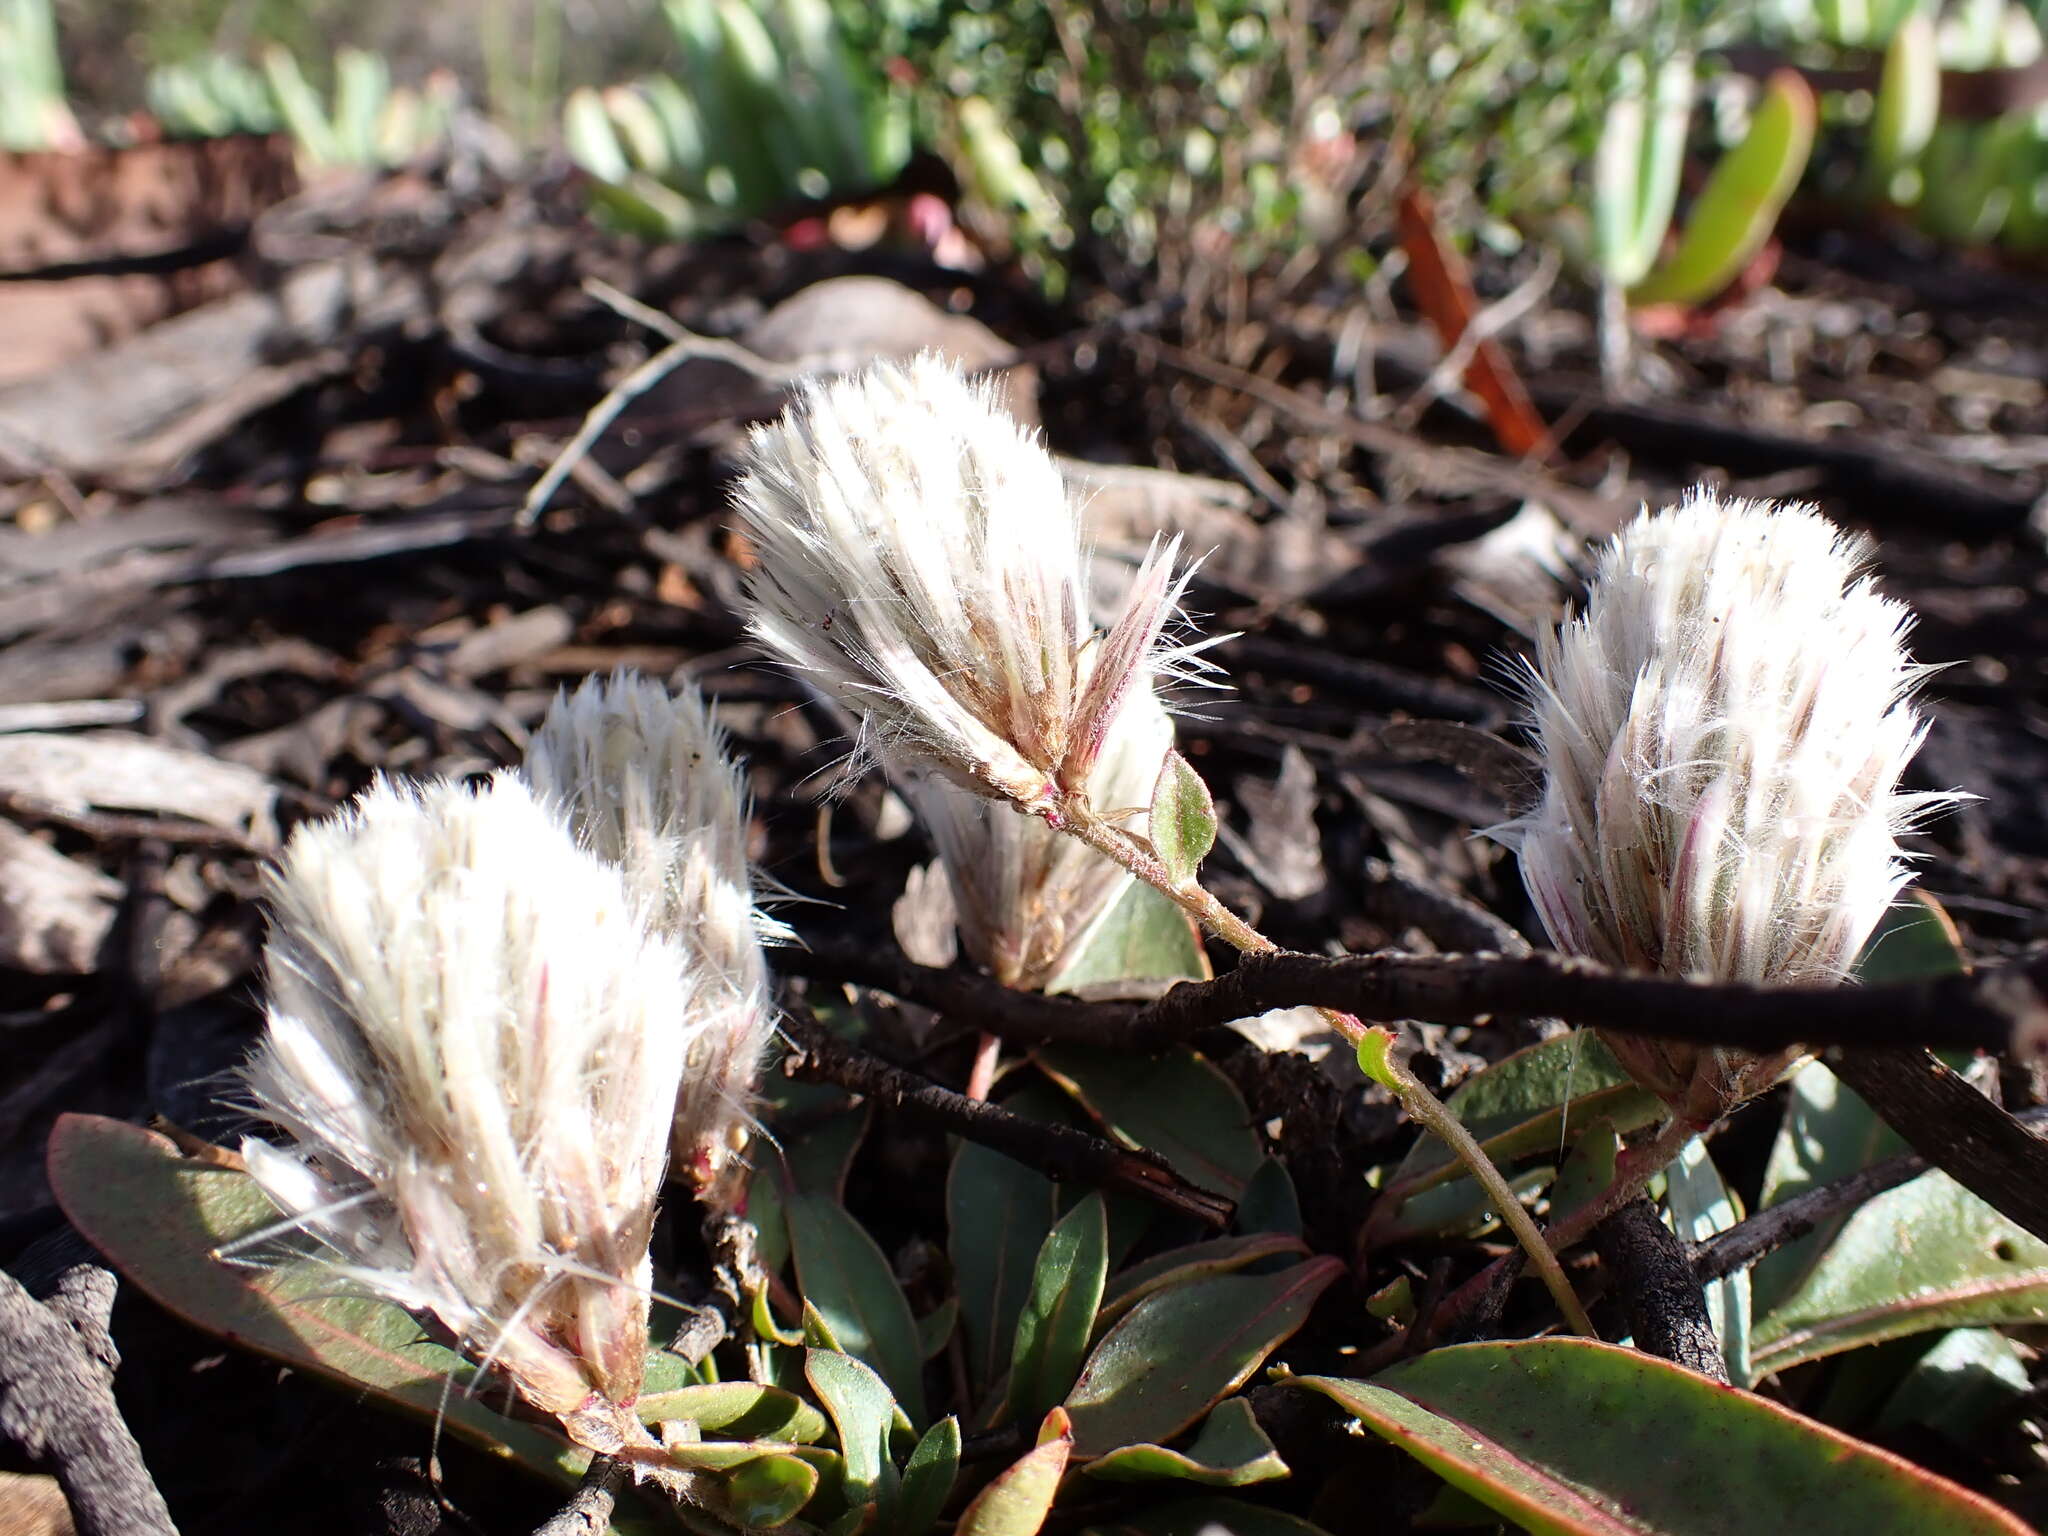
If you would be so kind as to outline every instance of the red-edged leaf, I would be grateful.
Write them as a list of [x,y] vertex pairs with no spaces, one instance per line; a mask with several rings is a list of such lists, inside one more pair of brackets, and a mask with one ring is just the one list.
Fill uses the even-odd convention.
[[467,1438],[562,1480],[576,1477],[586,1457],[538,1426],[505,1418],[463,1390],[475,1372],[452,1351],[424,1339],[414,1318],[389,1303],[343,1294],[331,1267],[302,1259],[260,1265],[255,1254],[236,1264],[212,1257],[217,1248],[277,1223],[277,1211],[247,1174],[186,1159],[169,1140],[127,1123],[90,1115],[68,1114],[58,1119],[48,1146],[48,1172],[58,1202],[73,1225],[131,1281],[158,1303],[194,1326],[247,1348],[344,1383],[427,1418],[440,1417]]
[[965,1509],[955,1527],[955,1536],[1036,1536],[1049,1513],[1073,1448],[1072,1430],[1064,1411],[1056,1408],[1049,1413],[1040,1433],[1040,1443],[986,1486]]
[[1073,1419],[1077,1454],[1092,1457],[1126,1445],[1162,1444],[1188,1427],[1247,1379],[1270,1353],[1300,1328],[1316,1298],[1345,1270],[1342,1262],[1326,1255],[1271,1275],[1221,1275],[1162,1290],[1142,1300],[1098,1342],[1065,1404]]
[[1801,1536],[2025,1536],[2028,1527],[1996,1505],[1907,1462],[1775,1404],[1633,1350],[1578,1338],[1448,1346],[1397,1366],[1369,1382],[1304,1376],[1294,1384],[1323,1393],[1473,1498],[1538,1536],[1750,1536],[1761,1529],[1800,1531]]

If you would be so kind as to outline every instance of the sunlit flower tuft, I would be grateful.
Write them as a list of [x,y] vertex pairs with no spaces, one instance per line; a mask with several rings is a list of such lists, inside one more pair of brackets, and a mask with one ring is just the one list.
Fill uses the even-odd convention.
[[[1541,804],[1501,832],[1519,847],[1525,883],[1557,948],[1619,966],[1730,981],[1823,984],[1844,980],[1876,922],[1911,877],[1896,838],[1951,795],[1901,794],[1898,784],[1926,729],[1909,698],[1926,671],[1907,656],[1908,609],[1878,594],[1863,569],[1868,548],[1811,509],[1717,499],[1700,491],[1678,508],[1636,518],[1602,552],[1582,614],[1541,638],[1528,694],[1545,777]],[[1689,1118],[1706,1122],[1775,1081],[1794,1056],[1756,1057],[1621,1036],[1609,1041],[1634,1074]]]
[[904,770],[918,763],[973,791],[1041,812],[1087,784],[1125,699],[1163,673],[1202,665],[1168,640],[1188,572],[1176,569],[1177,540],[1154,545],[1109,633],[1093,632],[1078,512],[1049,453],[1001,411],[991,386],[968,383],[950,364],[928,355],[908,365],[878,364],[855,376],[808,386],[782,418],[755,431],[736,504],[759,559],[750,584],[755,635],[861,720],[864,746]]
[[[1015,815],[943,777],[915,771],[901,779],[902,788],[930,832],[951,889],[958,931],[967,955],[1007,986],[1042,991],[1059,979],[1085,947],[1096,926],[1134,882],[1130,875],[1104,856],[1039,819]],[[1150,688],[1129,696],[1086,786],[1091,803],[1128,830],[1143,836],[1147,829],[1145,810],[1173,739],[1172,724]]]
[[259,1114],[294,1138],[286,1147],[245,1139],[248,1169],[299,1228],[323,1242],[351,1283],[438,1321],[463,1347],[594,1450],[645,1442],[631,1408],[642,1384],[651,1276],[648,1247],[684,1054],[676,1021],[691,1005],[681,952],[643,927],[618,870],[586,852],[516,776],[500,775],[478,791],[447,782],[414,789],[379,783],[336,816],[296,831],[270,880],[267,1031],[244,1073]]
[[558,696],[530,745],[522,770],[540,796],[560,806],[582,845],[623,870],[628,888],[649,925],[681,944],[691,964],[692,1008],[663,1027],[684,1032],[687,1055],[675,1121],[675,1160],[713,1205],[726,1206],[738,1196],[756,1083],[775,1024],[762,938],[784,935],[756,906],[746,848],[746,788],[724,736],[695,688],[673,696],[659,684],[623,670]]

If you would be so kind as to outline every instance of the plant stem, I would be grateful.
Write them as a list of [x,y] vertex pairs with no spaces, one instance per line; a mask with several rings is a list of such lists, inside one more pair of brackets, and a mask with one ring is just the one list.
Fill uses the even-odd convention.
[[1599,1336],[1562,1267],[1555,1250],[1500,1171],[1462,1122],[1387,1050],[1372,1075],[1396,1094],[1411,1119],[1439,1138],[1474,1177],[1527,1256],[1573,1332],[1595,1340]]
[[[1072,797],[1061,803],[1048,819],[1056,828],[1076,837],[1176,903],[1211,934],[1245,953],[1274,953],[1279,947],[1235,914],[1195,879],[1177,886],[1158,857],[1124,831],[1099,817],[1082,797]],[[1355,1031],[1347,1031],[1347,1038],[1356,1038]]]
[[[1571,1327],[1585,1337],[1598,1337],[1553,1250],[1503,1176],[1462,1123],[1424,1085],[1387,1054],[1383,1082],[1398,1097],[1411,1118],[1440,1139],[1477,1180],[1530,1259]],[[1175,885],[1161,860],[1127,833],[1100,818],[1080,796],[1060,804],[1053,822],[1172,900],[1212,934],[1246,953],[1276,952],[1278,946],[1231,911],[1195,879]],[[1359,1019],[1337,1010],[1317,1008],[1326,1021],[1355,1048],[1372,1033]]]

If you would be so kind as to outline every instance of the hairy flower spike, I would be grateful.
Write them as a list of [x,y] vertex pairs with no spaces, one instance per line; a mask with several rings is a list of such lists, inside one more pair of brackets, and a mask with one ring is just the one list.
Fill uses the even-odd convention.
[[[1898,782],[1926,729],[1909,698],[1924,672],[1904,650],[1911,614],[1860,574],[1868,549],[1811,509],[1716,499],[1699,491],[1678,508],[1636,518],[1603,551],[1582,614],[1541,639],[1528,694],[1545,776],[1541,805],[1501,831],[1519,849],[1525,884],[1557,948],[1619,966],[1730,981],[1823,984],[1844,980],[1875,924],[1911,876],[1895,839],[1921,816],[1955,796],[1900,794]],[[1775,1082],[1798,1053],[1765,1058],[1620,1035],[1608,1040],[1629,1070],[1684,1117],[1705,1124]]]
[[755,431],[736,505],[760,558],[750,586],[755,634],[862,721],[867,746],[909,767],[915,760],[975,792],[1041,811],[1086,785],[1126,697],[1189,653],[1162,643],[1188,575],[1175,572],[1177,540],[1153,547],[1117,623],[1105,637],[1093,634],[1078,511],[1049,453],[1002,412],[990,386],[970,384],[946,362],[927,355],[906,366],[880,363],[855,376],[808,386],[782,418]]
[[285,1213],[325,1245],[353,1284],[439,1321],[465,1348],[594,1450],[647,1442],[631,1408],[641,1386],[652,1275],[648,1248],[684,1052],[675,1022],[691,1005],[681,952],[644,928],[618,871],[582,849],[518,778],[501,774],[477,791],[447,782],[413,790],[379,783],[336,817],[297,830],[270,879],[267,1031],[244,1073],[259,1113],[295,1138],[289,1147],[244,1140],[248,1169]]
[[[1134,882],[1127,872],[1083,843],[1040,820],[1011,814],[940,776],[914,772],[903,776],[901,787],[930,832],[951,888],[958,929],[967,954],[1007,986],[1036,992],[1054,984],[1082,951],[1095,926]],[[1126,699],[1086,787],[1091,804],[1109,814],[1139,811],[1119,818],[1119,825],[1142,835],[1146,830],[1145,808],[1174,735],[1171,723],[1149,685]]]
[[576,692],[559,694],[529,746],[522,771],[539,795],[563,808],[580,843],[623,870],[632,898],[650,926],[679,943],[691,960],[692,1009],[662,1026],[684,1032],[686,1063],[675,1115],[674,1157],[710,1203],[724,1209],[738,1200],[744,1166],[735,1155],[745,1147],[760,1067],[775,1025],[762,939],[785,933],[756,908],[746,852],[747,800],[744,777],[728,755],[728,743],[695,688],[673,696],[662,686],[622,669],[607,680],[588,678]]

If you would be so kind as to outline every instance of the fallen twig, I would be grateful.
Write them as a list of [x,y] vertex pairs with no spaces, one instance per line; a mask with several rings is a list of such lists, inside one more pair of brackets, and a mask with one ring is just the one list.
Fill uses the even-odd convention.
[[1067,1126],[1030,1120],[988,1102],[974,1100],[865,1054],[831,1036],[801,1004],[786,1006],[784,1032],[795,1049],[785,1069],[795,1075],[833,1084],[881,1102],[907,1115],[1001,1152],[1054,1179],[1090,1183],[1135,1194],[1196,1217],[1219,1229],[1227,1224],[1235,1208],[1231,1201],[1191,1186],[1153,1153],[1131,1150]]
[[10,1275],[0,1272],[0,1431],[38,1463],[46,1464],[59,1480],[80,1536],[176,1536],[171,1516],[112,1397],[110,1374],[88,1355],[80,1332],[45,1305],[39,1303]]

